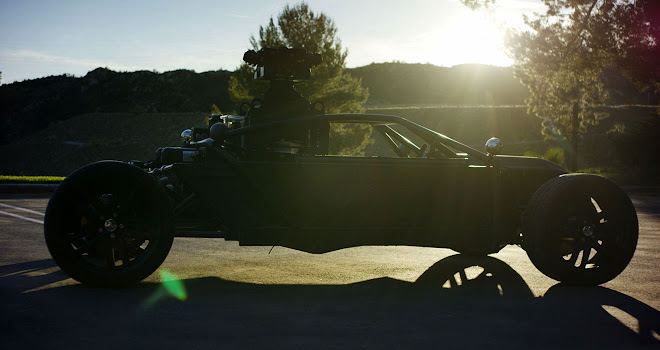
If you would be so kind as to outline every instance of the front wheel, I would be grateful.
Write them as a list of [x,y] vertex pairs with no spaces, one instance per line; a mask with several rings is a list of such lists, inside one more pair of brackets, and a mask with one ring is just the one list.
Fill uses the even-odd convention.
[[137,167],[119,162],[105,161],[91,164],[76,171],[59,185],[50,200],[45,215],[44,228],[46,243],[53,258],[63,271],[75,280],[88,285],[108,287],[124,286],[136,283],[147,277],[157,269],[166,257],[173,242],[172,210],[168,198],[152,176]]
[[531,199],[523,220],[523,246],[533,264],[543,273],[552,278],[568,284],[595,285],[607,282],[621,273],[632,259],[637,244],[638,234],[638,223],[634,206],[626,193],[610,180],[597,176],[585,174],[568,174],[550,180],[538,189]]

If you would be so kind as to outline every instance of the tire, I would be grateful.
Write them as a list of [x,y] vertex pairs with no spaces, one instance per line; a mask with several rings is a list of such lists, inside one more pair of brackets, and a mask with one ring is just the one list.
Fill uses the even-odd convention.
[[104,287],[119,287],[135,284],[152,274],[162,263],[167,256],[173,241],[173,213],[168,197],[152,176],[137,167],[122,162],[104,161],[91,164],[78,170],[64,180],[53,194],[48,204],[44,222],[45,240],[52,257],[64,272],[74,279],[86,285]]
[[623,271],[632,258],[636,248],[638,237],[638,225],[637,216],[633,205],[626,193],[610,180],[598,176],[586,174],[568,174],[551,179],[539,188],[532,197],[523,218],[523,246],[533,264],[543,273],[549,277],[567,284],[582,285],[598,285],[613,279]]

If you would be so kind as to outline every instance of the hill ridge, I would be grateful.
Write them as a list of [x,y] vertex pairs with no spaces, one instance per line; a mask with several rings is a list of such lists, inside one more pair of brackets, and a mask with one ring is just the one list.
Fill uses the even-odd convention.
[[[36,131],[45,129],[52,123],[65,120],[74,116],[89,113],[163,113],[210,112],[213,104],[224,112],[231,112],[237,108],[231,101],[227,92],[228,80],[232,72],[222,70],[197,73],[191,70],[181,69],[164,72],[147,71],[119,72],[98,66],[82,77],[66,75],[52,76],[0,85],[0,145],[13,142]],[[347,69],[350,74],[361,79],[363,85],[371,90],[366,108],[411,105],[454,106],[522,106],[529,92],[514,77],[512,68],[469,63],[446,67],[425,63],[383,62]],[[612,95],[618,103],[646,103],[645,97],[636,92],[630,83],[615,74],[611,74]]]

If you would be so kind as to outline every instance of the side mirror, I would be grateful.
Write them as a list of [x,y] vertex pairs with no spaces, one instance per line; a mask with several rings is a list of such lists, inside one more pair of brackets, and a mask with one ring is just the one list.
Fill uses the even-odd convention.
[[497,138],[491,138],[486,142],[485,147],[487,152],[489,156],[492,156],[497,155],[501,153],[503,147],[503,143]]
[[190,141],[192,138],[192,130],[190,129],[185,129],[181,134],[181,138],[185,141]]

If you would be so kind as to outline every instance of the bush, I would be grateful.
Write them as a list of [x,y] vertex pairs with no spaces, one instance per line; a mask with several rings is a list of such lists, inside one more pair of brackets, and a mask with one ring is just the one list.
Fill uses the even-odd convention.
[[564,156],[564,150],[559,147],[552,147],[545,151],[546,152],[542,155],[532,150],[528,150],[523,153],[523,156],[541,158],[550,161],[559,165],[564,166],[565,157]]
[[0,183],[59,183],[64,180],[64,177],[52,176],[20,176],[0,175]]
[[547,150],[542,157],[544,159],[552,162],[559,165],[563,166],[565,161],[564,152],[563,148],[558,147],[554,147]]
[[656,114],[648,118],[628,126],[617,125],[608,132],[608,136],[614,146],[617,155],[621,164],[630,167],[648,167],[655,166],[660,163],[660,152],[658,151],[657,138],[660,133],[660,115]]

